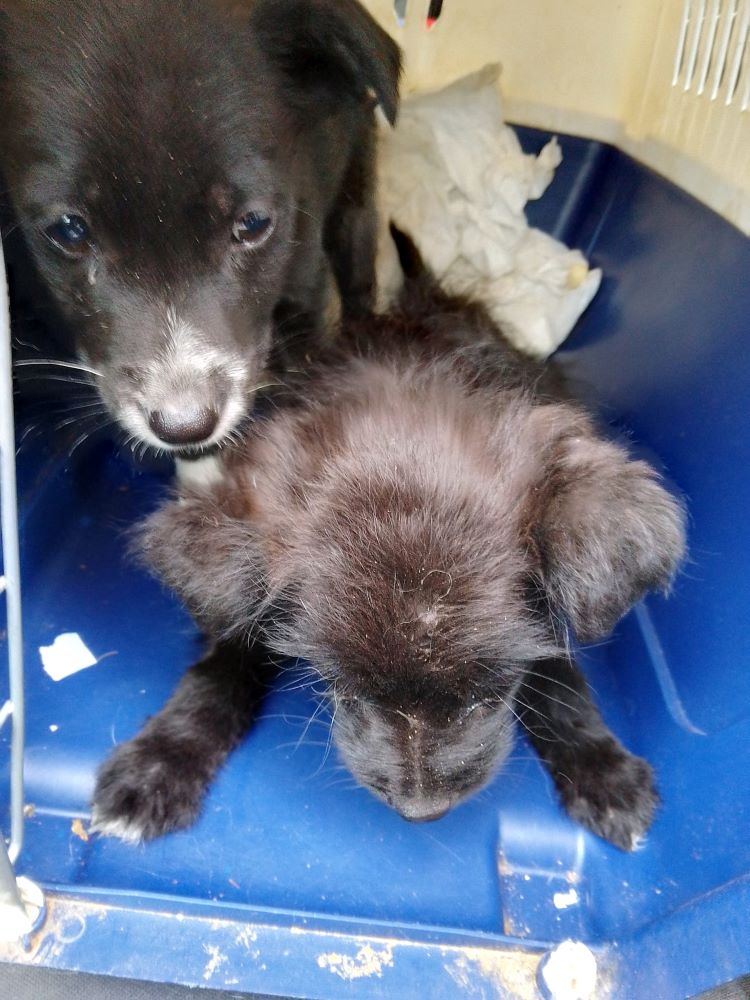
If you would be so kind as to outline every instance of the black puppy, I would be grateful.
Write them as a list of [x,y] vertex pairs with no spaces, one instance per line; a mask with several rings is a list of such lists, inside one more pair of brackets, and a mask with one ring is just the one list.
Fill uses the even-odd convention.
[[171,449],[205,448],[226,440],[248,411],[267,364],[274,328],[285,338],[317,327],[335,274],[345,316],[366,313],[373,294],[375,233],[372,168],[375,105],[378,100],[392,122],[396,115],[400,61],[398,48],[355,0],[100,0],[9,0],[0,7],[0,166],[37,265],[70,320],[82,360],[109,410],[135,440]]
[[219,642],[211,655],[190,671],[169,703],[134,740],[120,747],[100,772],[94,800],[94,825],[101,831],[137,841],[192,823],[213,773],[246,730],[268,674],[266,649],[311,661],[335,704],[333,737],[341,755],[359,781],[411,820],[433,819],[488,782],[510,749],[516,717],[547,764],[570,816],[624,849],[631,849],[650,825],[656,801],[649,764],[629,754],[604,725],[569,651],[567,629],[585,640],[602,637],[647,589],[666,587],[685,548],[682,506],[659,484],[654,469],[599,436],[579,404],[554,398],[550,372],[523,359],[499,340],[497,331],[482,307],[445,296],[420,269],[408,242],[398,239],[411,276],[398,310],[346,329],[337,351],[318,364],[240,447],[224,454],[221,481],[204,489],[185,489],[144,524],[140,545],[149,562],[186,602],[203,628]]

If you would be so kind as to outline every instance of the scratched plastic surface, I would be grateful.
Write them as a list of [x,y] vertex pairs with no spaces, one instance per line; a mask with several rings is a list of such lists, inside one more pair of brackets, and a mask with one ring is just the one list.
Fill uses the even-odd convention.
[[[125,558],[125,528],[156,502],[168,483],[167,469],[138,463],[104,432],[69,454],[69,428],[54,431],[57,416],[19,389],[19,436],[33,420],[41,425],[24,439],[20,454],[28,691],[27,800],[32,809],[21,868],[48,887],[166,899],[175,907],[202,901],[216,917],[240,910],[396,929],[408,939],[411,934],[547,945],[571,936],[621,958],[615,994],[629,999],[685,996],[748,971],[750,848],[750,672],[744,640],[750,603],[748,576],[750,477],[747,413],[750,396],[750,246],[742,236],[675,188],[606,147],[570,137],[562,142],[565,159],[549,192],[530,209],[530,220],[582,249],[605,274],[602,290],[559,356],[611,421],[662,462],[669,479],[689,497],[691,559],[669,600],[651,599],[623,622],[611,641],[583,655],[583,662],[607,721],[631,749],[648,757],[657,770],[663,805],[644,849],[629,857],[583,832],[561,814],[540,764],[523,740],[492,786],[436,824],[411,826],[354,785],[330,749],[325,717],[307,726],[315,705],[304,691],[273,691],[255,728],[216,782],[197,827],[140,849],[85,836],[85,818],[96,769],[115,743],[129,738],[162,703],[200,648],[199,638],[179,604]],[[42,669],[39,650],[63,632],[77,632],[100,662],[56,683]],[[154,945],[152,978],[180,978]],[[384,995],[414,996],[414,984],[395,978]],[[378,995],[364,979],[347,983],[353,995]],[[527,148],[537,148],[547,137],[521,129]]]

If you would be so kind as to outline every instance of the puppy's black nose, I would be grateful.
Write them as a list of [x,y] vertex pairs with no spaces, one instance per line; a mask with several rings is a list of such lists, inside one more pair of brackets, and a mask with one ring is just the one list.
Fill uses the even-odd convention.
[[447,814],[449,810],[449,806],[431,813],[407,815],[403,813],[404,818],[413,823],[421,823],[434,821],[438,820]]
[[165,410],[151,412],[149,416],[149,426],[156,436],[167,445],[187,445],[200,444],[210,437],[217,425],[219,416],[216,410],[210,407],[184,407],[178,411]]

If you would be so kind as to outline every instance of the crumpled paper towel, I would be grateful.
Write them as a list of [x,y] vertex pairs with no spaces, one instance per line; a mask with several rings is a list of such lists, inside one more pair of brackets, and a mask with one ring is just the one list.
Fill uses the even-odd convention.
[[388,228],[390,219],[413,237],[428,264],[447,290],[483,299],[511,343],[536,358],[545,358],[559,346],[596,293],[601,279],[601,270],[590,270],[583,255],[527,224],[524,211],[525,202],[542,196],[563,156],[555,138],[536,156],[524,154],[514,131],[504,123],[498,86],[499,66],[489,66],[436,92],[410,97],[403,101],[396,129],[383,128],[379,138],[378,195],[381,223],[378,259],[379,308],[385,308],[398,291],[402,278]]

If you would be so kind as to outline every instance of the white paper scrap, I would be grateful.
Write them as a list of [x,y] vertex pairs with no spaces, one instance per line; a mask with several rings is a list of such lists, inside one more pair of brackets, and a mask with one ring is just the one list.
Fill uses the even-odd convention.
[[55,681],[58,682],[97,663],[97,659],[88,648],[78,633],[64,633],[58,635],[51,646],[42,646],[39,650],[45,672]]

